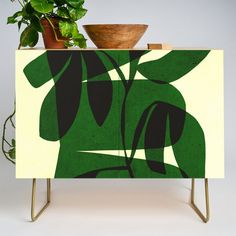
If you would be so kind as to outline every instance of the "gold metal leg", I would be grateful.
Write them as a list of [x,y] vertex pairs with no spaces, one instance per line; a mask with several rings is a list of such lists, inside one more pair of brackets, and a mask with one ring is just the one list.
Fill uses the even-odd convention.
[[206,216],[204,216],[197,206],[196,206],[194,201],[195,185],[195,179],[192,179],[191,197],[191,205],[194,210],[199,216],[203,221],[203,222],[207,223],[209,220],[210,215],[209,204],[209,196],[208,183],[208,179],[205,179],[205,193],[206,209]]
[[33,179],[32,186],[32,193],[31,210],[31,216],[32,222],[36,221],[38,218],[42,213],[48,206],[50,202],[51,198],[51,184],[50,179],[47,179],[47,201],[46,203],[40,211],[36,214],[35,213],[35,207],[36,191],[36,179]]

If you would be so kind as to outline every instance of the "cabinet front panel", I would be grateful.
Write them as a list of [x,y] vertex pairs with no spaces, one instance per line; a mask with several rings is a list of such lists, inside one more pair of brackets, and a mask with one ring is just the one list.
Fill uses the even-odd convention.
[[224,131],[223,108],[223,51],[219,50],[17,50],[16,56],[16,178],[224,178]]

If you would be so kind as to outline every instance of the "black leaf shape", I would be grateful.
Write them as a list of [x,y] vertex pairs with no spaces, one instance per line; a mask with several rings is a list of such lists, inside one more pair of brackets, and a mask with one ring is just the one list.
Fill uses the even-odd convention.
[[88,94],[90,106],[96,121],[99,126],[102,126],[110,110],[110,109],[112,102],[112,94],[113,92],[112,85],[111,81],[102,81],[96,82],[98,81],[94,82],[88,82],[87,85]]
[[[173,105],[161,102],[158,102],[151,115],[148,122],[146,127],[145,138],[145,153],[148,165],[153,170],[161,173],[165,173],[164,154],[164,149],[167,144],[167,131],[168,133],[167,126],[167,122],[169,121],[170,130],[169,128],[170,141],[169,145],[174,145],[180,138],[183,131],[185,120],[186,112],[183,110]],[[187,176],[182,169],[181,172],[184,177]]]
[[145,150],[145,154],[147,162],[148,165],[151,170],[164,174],[166,173],[164,161],[164,152],[165,142],[166,128],[167,112],[165,105],[162,103],[158,103],[153,110],[147,123],[145,134],[144,146]]
[[82,54],[86,64],[87,68],[87,77],[89,81],[92,78],[102,74],[107,73],[107,69],[104,65],[102,61],[96,53],[97,52],[91,51],[84,51],[83,54]]
[[110,110],[112,104],[112,100],[113,90],[112,82],[105,66],[102,61],[96,53],[91,51],[87,51],[83,53],[83,55],[87,68],[87,87],[89,103],[95,119],[97,124],[100,126],[102,126],[106,119]]
[[[81,54],[77,52],[72,52],[70,64],[68,66],[62,74],[60,79],[56,82],[55,86],[56,90],[56,94],[57,112],[58,118],[59,138],[63,137],[69,129],[74,121],[79,107],[81,94],[82,84],[82,67]],[[67,58],[67,52],[64,52],[64,53]],[[55,53],[55,62],[57,59]],[[52,67],[54,68],[57,66],[55,65]],[[54,63],[52,61],[51,65]],[[60,63],[55,63],[58,64]]]
[[132,149],[130,157],[130,162],[132,161],[134,156],[137,149],[138,143],[140,139],[142,133],[146,123],[147,119],[152,107],[156,105],[156,102],[155,102],[145,109],[140,118],[135,130],[135,133],[133,139],[132,145]]
[[71,56],[72,52],[66,51],[67,52],[63,51],[49,50],[48,49],[47,54],[48,61],[52,75],[52,77],[56,76],[62,69],[68,60]]
[[136,59],[140,59],[141,57],[142,56],[148,52],[147,50],[129,50],[130,59],[130,63],[131,62]]
[[166,106],[168,110],[169,115],[170,131],[170,136],[171,144],[173,145],[178,141],[182,134],[184,128],[186,113],[187,112],[175,106],[169,105],[171,104],[166,104]]

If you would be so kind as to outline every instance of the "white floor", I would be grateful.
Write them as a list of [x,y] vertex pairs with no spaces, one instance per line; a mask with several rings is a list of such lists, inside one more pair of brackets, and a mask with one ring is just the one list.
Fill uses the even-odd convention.
[[[102,236],[109,235],[133,235],[137,236],[142,235],[181,235],[185,232],[185,235],[235,235],[235,211],[236,209],[235,204],[236,190],[233,184],[236,174],[232,174],[233,169],[228,168],[225,180],[209,180],[211,217],[209,223],[204,224],[188,204],[190,195],[190,180],[105,180],[52,180],[52,202],[49,207],[41,217],[34,223],[30,223],[31,180],[16,180],[14,176],[14,166],[10,163],[2,158],[0,158],[0,235],[9,236],[66,235],[79,235],[83,236],[102,235]],[[204,190],[202,181],[198,181],[196,186],[197,188],[197,195],[196,200],[200,207],[204,210]],[[45,181],[39,181],[38,203],[42,205],[45,195]]]

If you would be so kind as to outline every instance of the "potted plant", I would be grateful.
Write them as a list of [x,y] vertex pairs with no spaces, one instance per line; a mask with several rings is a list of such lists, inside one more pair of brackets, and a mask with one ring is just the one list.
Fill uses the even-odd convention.
[[[39,33],[42,33],[44,42],[46,48],[64,48],[73,46],[77,46],[81,48],[86,48],[86,40],[83,35],[79,31],[77,26],[76,21],[82,18],[86,14],[87,10],[83,8],[84,0],[17,0],[21,7],[20,11],[15,12],[12,16],[8,17],[7,22],[9,24],[13,24],[17,23],[19,31],[24,23],[26,26],[22,32],[20,38],[20,42],[19,46],[27,47],[25,46],[33,47],[37,44],[39,37]],[[13,2],[16,0],[10,0]]]

